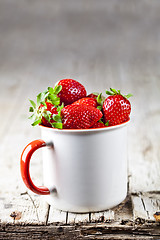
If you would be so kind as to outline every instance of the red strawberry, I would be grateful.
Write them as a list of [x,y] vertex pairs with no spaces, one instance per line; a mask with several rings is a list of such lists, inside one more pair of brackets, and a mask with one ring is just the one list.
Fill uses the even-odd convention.
[[62,129],[61,109],[63,108],[63,105],[60,106],[60,98],[56,95],[61,91],[62,87],[56,85],[54,89],[50,87],[48,87],[48,89],[42,92],[37,95],[37,100],[36,104],[33,100],[29,100],[31,104],[31,107],[29,108],[29,112],[32,112],[32,115],[28,118],[31,119],[33,121],[32,126],[36,126],[37,124],[41,124],[48,127],[52,127]]
[[62,117],[63,116],[68,113],[69,109],[73,107],[72,106],[75,104],[70,104],[72,105],[68,105],[62,108],[61,113]]
[[86,91],[84,87],[84,86],[75,80],[71,79],[64,79],[57,82],[59,83],[57,84],[62,86],[62,90],[58,93],[58,97],[60,97],[61,103],[64,103],[64,105],[68,105],[71,104],[81,98],[86,97]]
[[128,120],[131,110],[131,105],[128,99],[127,98],[133,95],[130,94],[122,96],[119,89],[117,92],[115,89],[110,88],[111,92],[107,91],[105,92],[110,95],[112,96],[107,97],[103,104],[103,111],[105,124],[107,122],[109,122],[110,127],[112,125],[116,125],[124,122]]
[[71,105],[64,107],[61,112],[62,116],[62,119],[63,127],[69,129],[87,129],[89,128],[102,117],[102,112],[98,109],[92,106],[85,105],[81,104],[79,105],[71,104]]
[[93,98],[85,97],[87,98],[82,98],[73,103],[74,105],[78,105],[83,104],[90,106],[97,107],[97,100]]
[[100,122],[96,122],[95,124],[94,122],[94,126],[93,124],[91,128],[100,128],[107,127],[104,123]]
[[98,94],[100,93],[92,93],[87,96],[88,97],[95,99],[97,102],[97,106],[101,106],[102,108],[103,104],[104,100],[105,102],[105,97],[101,94],[103,93]]
[[97,103],[96,99],[90,98],[84,98],[80,99],[70,105],[65,106],[61,111],[62,113],[63,114],[67,112],[69,108],[71,108],[72,105],[79,105],[83,104],[84,106],[84,104],[90,106],[97,107]]
[[[46,102],[47,108],[43,111],[47,112],[47,111],[51,112],[52,115],[51,116],[52,118],[53,114],[58,114],[57,108],[52,104],[48,102]],[[50,123],[48,121],[43,115],[42,117],[42,123],[41,124],[48,127],[52,127]],[[43,105],[41,103],[40,108],[41,108],[45,105]],[[55,120],[51,119],[51,123],[55,122],[53,121]]]
[[98,93],[94,94],[96,93],[92,93],[86,96],[92,98],[97,99],[97,98],[99,94]]

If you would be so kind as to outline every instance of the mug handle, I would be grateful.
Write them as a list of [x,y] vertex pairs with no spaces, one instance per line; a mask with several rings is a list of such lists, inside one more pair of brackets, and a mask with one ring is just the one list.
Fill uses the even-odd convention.
[[21,174],[23,181],[28,188],[32,191],[37,194],[44,195],[49,195],[50,193],[49,189],[47,187],[43,186],[38,186],[40,187],[35,186],[31,179],[30,175],[30,171],[29,169],[30,165],[30,161],[33,153],[38,149],[47,146],[51,146],[51,144],[48,144],[44,141],[40,139],[39,140],[35,140],[29,143],[24,149],[21,156],[20,162],[20,166]]

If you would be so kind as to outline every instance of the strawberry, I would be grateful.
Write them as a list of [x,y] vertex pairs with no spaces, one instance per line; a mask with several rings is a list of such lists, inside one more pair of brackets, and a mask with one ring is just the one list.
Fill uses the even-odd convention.
[[92,98],[96,100],[97,102],[97,106],[99,107],[96,107],[100,110],[102,110],[103,103],[105,100],[105,98],[102,94],[101,92],[100,94],[96,92],[94,93],[92,93],[87,96],[87,98],[90,97],[88,98]]
[[126,99],[133,95],[131,94],[125,95],[123,96],[120,92],[120,90],[116,91],[115,89],[110,88],[111,92],[110,91],[106,91],[107,94],[111,96],[107,97],[103,104],[103,108],[104,120],[106,124],[108,121],[110,126],[119,124],[124,122],[128,120],[131,110],[131,105],[128,99]]
[[100,93],[91,93],[88,95],[86,96],[92,98],[97,99],[97,98],[99,94]]
[[[41,124],[48,127],[52,127],[51,123],[52,124],[54,122],[56,122],[52,119],[53,115],[57,114],[56,115],[58,114],[57,108],[52,104],[48,102],[46,102],[46,107],[41,120],[42,121]],[[49,120],[46,116],[45,118],[45,111],[47,114],[48,110],[51,114],[50,119],[51,117],[50,123]],[[44,106],[42,103],[39,108],[41,108],[41,110]]]
[[62,119],[63,127],[67,129],[87,129],[89,128],[103,116],[102,112],[98,109],[92,106],[85,105],[81,104],[80,105],[72,104],[63,108],[61,112],[62,116]]
[[91,128],[100,128],[107,127],[103,122],[99,122],[99,121],[95,123],[94,123]]
[[70,105],[65,106],[62,110],[62,114],[66,114],[64,113],[68,112],[68,109],[72,108],[73,105],[81,105],[81,104],[90,106],[97,107],[97,103],[96,99],[85,97],[87,98],[82,98],[76,101]]
[[61,111],[62,115],[63,115],[68,112],[69,109],[72,108],[73,105],[82,105],[80,104],[85,105],[96,107],[97,106],[97,102],[96,99],[90,98],[85,97],[87,98],[82,98],[76,101],[70,105],[65,106]]
[[97,107],[97,100],[93,98],[87,97],[86,98],[82,98],[78,100],[71,104],[77,105],[84,104],[90,106]]
[[71,104],[81,98],[87,97],[86,96],[86,90],[84,86],[80,83],[75,80],[71,79],[63,79],[58,82],[58,86],[60,85],[62,86],[62,90],[58,93],[58,97],[60,97],[61,104],[62,103],[64,103],[65,106]]
[[41,124],[48,127],[62,128],[61,111],[61,110],[63,107],[63,105],[60,106],[60,99],[57,95],[61,90],[62,87],[60,86],[55,86],[55,88],[54,89],[49,87],[48,90],[45,91],[37,95],[37,103],[36,103],[32,100],[30,100],[31,105],[32,105],[29,110],[33,114],[28,118],[31,119],[33,121],[32,126],[34,126],[38,124],[40,125]]

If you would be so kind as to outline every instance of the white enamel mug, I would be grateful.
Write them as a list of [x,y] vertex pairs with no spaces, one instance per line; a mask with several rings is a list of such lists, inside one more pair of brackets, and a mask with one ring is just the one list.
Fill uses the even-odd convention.
[[[29,189],[38,194],[47,195],[46,199],[49,204],[53,204],[55,208],[65,211],[74,212],[89,212],[106,210],[115,206],[122,202],[125,198],[127,194],[127,125],[129,121],[115,126],[106,127],[106,128],[72,130],[66,129],[62,130],[40,126],[43,140],[36,140],[28,144],[23,151],[21,157],[21,173],[23,181]],[[35,186],[31,179],[29,168],[31,156],[35,151],[43,146],[43,169],[44,187],[39,187]]]

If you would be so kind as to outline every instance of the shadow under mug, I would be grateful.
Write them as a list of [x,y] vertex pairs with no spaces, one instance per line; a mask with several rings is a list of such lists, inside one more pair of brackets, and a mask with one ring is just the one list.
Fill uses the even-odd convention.
[[[115,206],[122,202],[125,198],[127,194],[127,126],[130,120],[126,122],[115,126],[103,128],[91,129],[64,129],[62,130],[40,126],[42,139],[32,141],[24,149],[21,156],[21,176],[26,186],[36,194],[46,195],[47,202],[56,208],[64,211],[75,212],[89,212],[106,210]],[[43,147],[43,172],[44,186],[40,187],[35,186],[30,176],[30,161],[33,153],[38,149]]]

